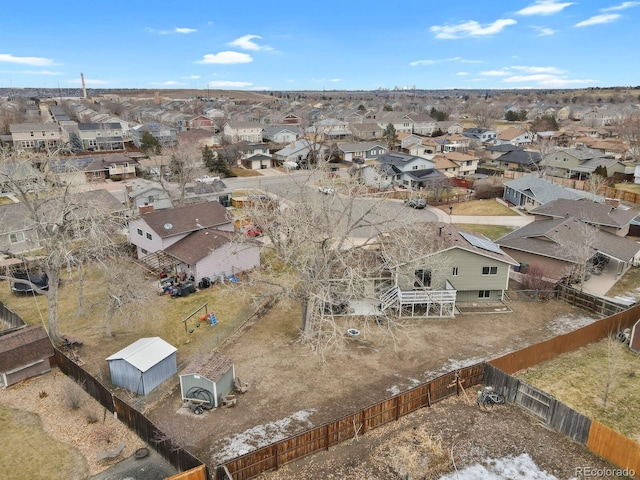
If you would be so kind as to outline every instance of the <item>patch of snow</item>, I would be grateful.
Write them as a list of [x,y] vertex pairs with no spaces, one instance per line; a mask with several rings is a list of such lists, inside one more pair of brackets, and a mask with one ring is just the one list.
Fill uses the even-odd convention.
[[389,388],[388,388],[385,390],[391,393],[391,395],[396,395],[400,393],[401,393],[401,389],[396,385],[394,385]]
[[526,452],[516,457],[505,457],[497,459],[486,458],[482,464],[477,464],[469,466],[455,472],[443,476],[438,480],[476,480],[480,479],[485,480],[559,480],[556,476],[539,469],[531,457]]
[[590,324],[597,320],[597,319],[587,316],[571,314],[562,317],[556,318],[546,326],[550,331],[556,335],[560,335],[568,333]]
[[223,439],[224,446],[212,448],[212,463],[216,464],[247,453],[254,450],[289,437],[297,431],[314,426],[309,418],[317,409],[309,409],[296,412],[289,416],[279,420],[263,425],[257,425],[241,433],[230,436]]
[[428,371],[424,372],[424,376],[427,381],[432,380],[440,376],[456,370],[459,370],[485,361],[488,359],[485,357],[472,357],[465,359],[449,359],[442,367],[437,370]]

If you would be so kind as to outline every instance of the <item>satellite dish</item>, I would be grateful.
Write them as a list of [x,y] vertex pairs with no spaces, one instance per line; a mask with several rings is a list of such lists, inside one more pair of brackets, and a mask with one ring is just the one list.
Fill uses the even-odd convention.
[[173,227],[174,226],[170,223],[166,223],[165,222],[164,227],[167,230],[171,230]]

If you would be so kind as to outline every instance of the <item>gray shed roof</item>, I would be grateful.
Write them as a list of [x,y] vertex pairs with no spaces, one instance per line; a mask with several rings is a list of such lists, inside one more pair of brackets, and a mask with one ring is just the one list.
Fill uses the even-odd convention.
[[531,210],[531,214],[542,215],[557,218],[564,218],[568,216],[574,216],[589,223],[605,226],[610,226],[620,228],[626,226],[638,215],[638,211],[634,209],[623,209],[600,203],[593,202],[586,199],[580,199],[574,200],[561,198],[543,205]]
[[124,360],[140,371],[145,372],[157,364],[177,351],[177,349],[159,337],[151,337],[147,338],[142,338],[107,358],[106,361],[120,360]]

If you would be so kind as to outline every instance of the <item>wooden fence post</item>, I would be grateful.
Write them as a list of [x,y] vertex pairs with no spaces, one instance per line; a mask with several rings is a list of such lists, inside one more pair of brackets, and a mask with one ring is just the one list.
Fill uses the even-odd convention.
[[427,407],[431,407],[431,398],[430,394],[431,386],[431,381],[427,386]]
[[398,395],[396,396],[395,415],[395,419],[396,421],[399,420],[400,414],[400,395]]
[[325,437],[326,449],[328,451],[330,447],[330,431],[329,433],[330,424],[327,424],[326,427]]

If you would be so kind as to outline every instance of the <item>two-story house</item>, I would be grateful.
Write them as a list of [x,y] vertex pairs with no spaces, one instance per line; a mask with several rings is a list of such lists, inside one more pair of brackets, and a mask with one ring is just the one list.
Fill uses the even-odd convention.
[[387,153],[387,149],[386,144],[374,142],[358,142],[356,143],[338,143],[338,149],[344,161],[353,161],[354,157],[365,161],[368,160],[375,159]]
[[476,173],[479,161],[479,158],[473,155],[453,151],[443,153],[446,159],[457,164],[459,168],[458,173],[459,176],[463,176],[472,175]]
[[546,166],[546,171],[549,175],[564,178],[573,178],[581,180],[585,180],[600,167],[606,170],[607,176],[611,176],[616,173],[625,173],[626,166],[618,159],[595,150],[584,148],[563,148],[551,153],[544,157],[540,164]]
[[161,147],[174,147],[177,143],[177,131],[176,129],[164,126],[156,122],[149,122],[142,125],[137,125],[131,128],[131,137],[133,142],[136,147],[140,148],[142,143],[142,139],[145,133],[147,132],[157,139]]
[[135,246],[139,260],[155,269],[160,269],[177,274],[183,273],[198,282],[204,277],[215,278],[236,274],[260,265],[260,244],[234,231],[234,227],[225,207],[214,201],[146,213],[129,221],[129,237],[131,244]]
[[56,123],[23,123],[21,124],[10,124],[10,132],[14,148],[19,151],[36,151],[49,148],[54,148],[63,143],[64,143],[62,128]]
[[120,123],[81,123],[77,125],[78,134],[83,145],[84,150],[89,151],[104,151],[125,150],[124,142],[123,131]]
[[[435,169],[435,161],[426,158],[413,156],[398,152],[388,153],[377,158],[371,168],[365,168],[361,169],[361,177],[365,184],[378,188],[384,188],[394,184],[399,185],[409,189],[418,189],[426,187],[430,183],[444,180],[446,177]],[[378,175],[378,178],[374,178],[374,173]]]
[[531,144],[535,139],[535,134],[531,132],[518,127],[513,126],[509,127],[498,134],[497,139],[498,143],[509,143],[516,146],[527,146]]
[[263,134],[262,139],[265,141],[281,144],[288,144],[296,141],[300,135],[300,129],[296,126],[279,126],[275,125],[273,126],[265,126],[263,129]]
[[251,122],[229,121],[224,124],[223,131],[224,138],[231,143],[237,143],[243,141],[253,143],[258,143],[262,141],[263,132],[263,126],[259,123],[255,122]]

